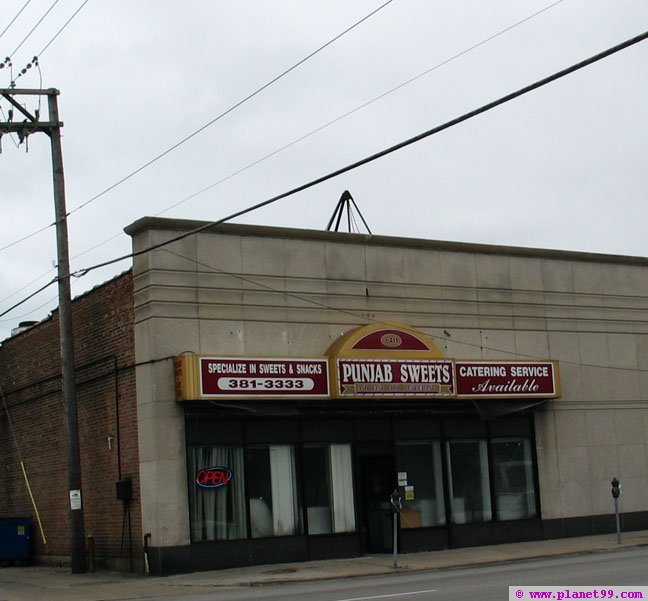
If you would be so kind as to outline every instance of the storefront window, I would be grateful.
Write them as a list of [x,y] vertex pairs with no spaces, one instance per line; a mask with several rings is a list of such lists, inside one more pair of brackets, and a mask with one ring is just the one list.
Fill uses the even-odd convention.
[[261,447],[251,447],[246,451],[248,492],[251,534],[253,538],[301,534],[301,518],[298,500],[294,451],[294,447],[290,445],[272,445]]
[[494,482],[496,505],[496,515],[499,520],[511,520],[535,517],[536,513],[535,493],[530,441],[526,438],[509,438],[505,439],[493,439],[491,445],[493,460]]
[[485,440],[454,440],[446,443],[446,447],[448,466],[449,495],[452,503],[451,508],[452,522],[456,524],[488,521],[492,520],[487,449],[487,444]]
[[[192,447],[189,452],[190,474],[190,516],[192,540],[197,541],[238,539],[247,537],[246,513],[244,487],[243,449],[239,447],[219,446]],[[216,488],[203,488],[195,483],[196,476],[202,470],[217,467],[227,468],[232,476],[226,485]]]
[[414,528],[441,525],[445,524],[445,511],[443,495],[443,480],[442,476],[440,443],[436,441],[430,442],[400,442],[396,444],[396,466],[397,472],[406,474],[407,486],[412,488],[405,491],[401,516],[401,528]]
[[329,445],[309,445],[304,447],[303,452],[304,483],[309,534],[324,534],[334,532],[350,532],[355,530],[354,501],[352,479],[351,449],[349,444],[333,444]]

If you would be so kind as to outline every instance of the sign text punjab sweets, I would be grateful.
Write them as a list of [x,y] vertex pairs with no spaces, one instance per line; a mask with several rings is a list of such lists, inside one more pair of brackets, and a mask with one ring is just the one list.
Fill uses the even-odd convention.
[[451,360],[419,360],[375,359],[337,359],[338,395],[342,397],[368,397],[372,396],[389,397],[451,397],[455,394],[453,364]]
[[203,398],[228,397],[269,398],[278,397],[325,398],[329,397],[328,374],[328,363],[326,359],[257,358],[200,357],[200,393]]

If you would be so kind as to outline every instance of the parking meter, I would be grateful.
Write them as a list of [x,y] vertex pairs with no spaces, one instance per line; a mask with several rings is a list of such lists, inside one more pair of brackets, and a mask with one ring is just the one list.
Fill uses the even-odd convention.
[[611,493],[614,500],[615,514],[616,527],[617,537],[617,542],[621,544],[621,534],[620,525],[619,508],[618,501],[621,494],[621,485],[619,481],[616,477],[613,477],[611,484]]
[[396,487],[390,496],[390,506],[393,518],[393,564],[394,568],[398,568],[398,549],[397,545],[398,539],[398,517],[402,509],[401,495],[399,489]]
[[392,514],[399,514],[402,510],[402,503],[400,491],[395,488],[390,497],[390,506]]

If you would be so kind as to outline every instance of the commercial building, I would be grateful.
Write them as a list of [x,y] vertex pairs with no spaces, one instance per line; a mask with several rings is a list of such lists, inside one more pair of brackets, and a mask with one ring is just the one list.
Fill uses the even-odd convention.
[[[136,375],[123,395],[137,400],[130,427],[120,426],[120,444],[136,447],[131,468],[136,559],[140,559],[146,538],[148,567],[154,574],[264,563],[360,555],[391,550],[390,495],[397,490],[402,502],[400,542],[404,552],[614,531],[610,479],[621,479],[624,529],[648,528],[648,318],[648,259],[228,224],[210,228],[198,222],[144,217],[127,228],[135,251],[170,242],[135,258],[132,272],[106,284],[105,291],[129,281],[133,295],[113,318],[132,332],[132,360],[123,360]],[[5,358],[8,348],[19,357],[42,325],[5,342],[0,350],[0,378],[12,412],[20,412],[16,388]],[[105,433],[82,425],[82,450],[89,436],[106,442]],[[85,499],[96,484],[83,465]],[[86,522],[96,520],[96,507],[85,501]],[[5,422],[0,422],[0,438],[8,436]],[[76,307],[100,288],[75,301]]]

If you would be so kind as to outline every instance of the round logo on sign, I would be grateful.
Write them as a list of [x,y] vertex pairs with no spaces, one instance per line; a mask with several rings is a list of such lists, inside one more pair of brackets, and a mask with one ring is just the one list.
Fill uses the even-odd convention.
[[398,347],[402,345],[402,338],[398,335],[394,333],[389,333],[382,336],[380,340],[382,345],[389,348],[394,348]]

